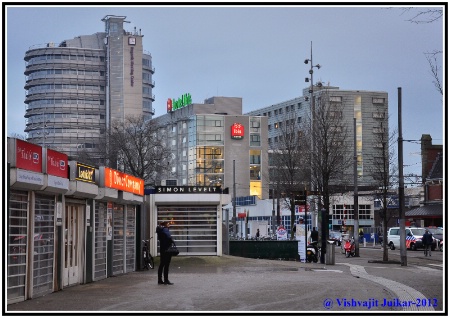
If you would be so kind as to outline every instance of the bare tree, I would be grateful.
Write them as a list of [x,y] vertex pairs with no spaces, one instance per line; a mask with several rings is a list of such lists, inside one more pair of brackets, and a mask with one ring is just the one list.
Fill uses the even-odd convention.
[[161,174],[167,171],[172,157],[170,149],[166,147],[163,138],[158,132],[158,128],[149,121],[146,121],[143,116],[139,117],[135,117],[129,116],[123,121],[116,121],[112,123],[109,136],[109,149],[110,157],[117,161],[117,165],[120,170],[145,180],[145,185],[154,185],[159,184]]
[[[353,142],[349,135],[349,126],[344,115],[344,105],[340,102],[335,102],[331,101],[328,90],[325,88],[315,104],[315,110],[312,114],[310,120],[311,121],[308,141],[311,145],[307,148],[311,150],[310,158],[312,185],[313,189],[321,192],[321,200],[320,204],[324,210],[324,214],[321,218],[321,224],[327,224],[324,229],[321,225],[322,237],[322,247],[325,251],[325,241],[328,236],[328,218],[330,206],[330,198],[339,185],[349,183],[353,174],[349,173],[349,169],[352,165],[353,160],[351,151]],[[323,216],[327,220],[322,220]]]
[[388,222],[393,215],[388,208],[388,197],[390,192],[398,182],[398,169],[396,164],[395,147],[397,139],[397,132],[393,131],[390,135],[387,127],[383,127],[383,123],[380,121],[380,126],[375,130],[374,137],[374,143],[376,151],[376,155],[373,157],[370,174],[374,180],[378,189],[376,196],[380,197],[381,203],[380,218],[382,222],[383,244],[383,261],[388,261],[387,240],[387,226]]
[[278,194],[283,194],[284,201],[284,205],[290,209],[291,213],[291,240],[295,234],[293,230],[295,222],[295,205],[294,198],[296,193],[306,190],[307,185],[309,185],[310,176],[309,171],[309,152],[306,141],[306,136],[300,119],[295,116],[294,110],[286,112],[282,121],[275,124],[275,128],[279,133],[270,152],[271,161],[270,180],[276,189]]
[[16,133],[11,133],[9,137],[18,139],[26,141],[27,139],[28,138],[24,135],[23,135]]
[[[433,23],[438,21],[442,19],[443,15],[443,9],[437,8],[407,7],[409,8],[401,8],[402,14],[410,16],[406,21],[416,24],[424,24]],[[433,77],[433,83],[438,92],[443,95],[442,83],[441,79],[443,74],[439,71],[443,67],[439,67],[439,65],[442,65],[442,50],[435,50],[432,52],[428,52],[424,53],[428,62],[430,66],[431,73]],[[441,56],[439,61],[437,56]]]
[[410,15],[411,17],[406,20],[410,22],[412,23],[419,24],[432,23],[442,18],[443,14],[443,9],[435,8],[420,8],[408,7],[406,8],[402,8],[400,9],[404,12],[402,14]]
[[425,55],[428,62],[429,62],[431,73],[434,79],[433,82],[437,91],[442,95],[443,95],[443,90],[441,82],[441,74],[440,69],[442,68],[438,66],[438,61],[437,56],[442,54],[442,51],[433,51],[435,52],[425,53]]

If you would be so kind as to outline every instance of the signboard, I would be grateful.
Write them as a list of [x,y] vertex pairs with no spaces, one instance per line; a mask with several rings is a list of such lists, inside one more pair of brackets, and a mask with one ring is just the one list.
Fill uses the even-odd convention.
[[231,137],[232,139],[236,139],[238,140],[243,139],[244,135],[244,127],[242,124],[238,123],[234,123],[231,127]]
[[79,181],[89,182],[91,183],[95,183],[95,167],[90,166],[76,162],[76,175],[75,179]]
[[285,226],[281,225],[277,228],[276,235],[277,233],[277,240],[287,240],[287,230],[283,227]]
[[296,227],[296,239],[298,242],[298,251],[299,257],[302,262],[306,262],[306,244],[305,229],[305,225],[303,224],[298,224]]
[[30,171],[42,173],[42,147],[38,145],[32,144],[19,139],[16,139],[16,167],[19,168]]
[[64,178],[68,178],[68,157],[66,154],[62,153],[49,149],[47,149],[47,174],[56,176]]
[[207,187],[195,186],[156,186],[155,189],[157,194],[188,194],[209,193],[215,193],[220,194],[221,192],[221,187],[219,186],[211,186]]
[[139,195],[144,195],[144,180],[124,173],[107,167],[105,167],[105,177],[104,181],[105,183],[105,187],[107,187],[133,193]]
[[189,105],[192,104],[192,99],[190,93],[185,93],[187,94],[184,94],[179,98],[175,100],[176,99],[168,99],[167,104],[167,112],[171,112]]

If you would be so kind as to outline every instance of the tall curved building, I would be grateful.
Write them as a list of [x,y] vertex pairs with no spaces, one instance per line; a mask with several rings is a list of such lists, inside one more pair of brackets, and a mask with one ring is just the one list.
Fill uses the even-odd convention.
[[154,114],[152,90],[154,86],[152,60],[151,55],[143,50],[141,30],[125,31],[124,26],[126,17],[109,15],[101,19],[105,24],[105,31],[89,35],[78,36],[70,40],[65,40],[57,45],[53,43],[32,47],[25,53],[26,97],[26,126],[27,140],[68,154],[71,158],[78,158],[81,153],[88,152],[99,164],[103,163],[101,151],[102,141],[109,126],[114,120],[122,120],[128,116],[144,116],[150,120]]

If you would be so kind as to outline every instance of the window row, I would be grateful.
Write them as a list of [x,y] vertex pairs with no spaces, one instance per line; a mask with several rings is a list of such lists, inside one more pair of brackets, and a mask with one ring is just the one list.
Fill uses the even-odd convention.
[[97,76],[105,76],[105,71],[95,70],[70,69],[48,69],[46,70],[41,70],[32,72],[29,74],[27,79],[32,79],[38,77],[44,77],[47,75],[59,74],[70,75],[76,75]]
[[28,90],[28,94],[35,93],[45,90],[60,89],[64,89],[83,90],[100,91],[104,91],[105,87],[101,85],[93,85],[71,84],[44,84],[42,85],[38,85],[34,86],[29,89]]
[[28,62],[29,63],[33,63],[41,61],[52,60],[66,60],[81,61],[85,61],[104,62],[106,57],[102,56],[85,55],[65,54],[45,54],[47,55],[42,55],[31,58]]
[[77,105],[77,104],[82,105],[105,105],[105,101],[104,100],[82,99],[40,99],[42,100],[37,100],[29,102],[28,107],[28,109],[33,108],[38,108],[43,106],[44,105],[62,104]]

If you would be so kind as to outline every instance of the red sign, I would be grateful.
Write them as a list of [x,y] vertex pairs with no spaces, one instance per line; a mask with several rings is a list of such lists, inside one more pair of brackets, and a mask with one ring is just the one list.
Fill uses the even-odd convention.
[[144,180],[121,172],[107,167],[105,167],[105,187],[107,187],[134,193],[140,195],[144,195]]
[[245,218],[247,216],[245,212],[241,213],[238,213],[238,218]]
[[243,139],[244,135],[244,127],[242,124],[238,123],[234,123],[231,127],[231,138],[234,139]]
[[47,174],[56,176],[64,178],[68,178],[68,157],[66,154],[62,153],[49,149],[47,149]]
[[168,114],[170,112],[172,112],[172,107],[173,109],[172,103],[172,99],[169,98],[167,101],[167,110]]
[[31,171],[42,173],[42,147],[38,145],[32,144],[16,138],[16,167]]

